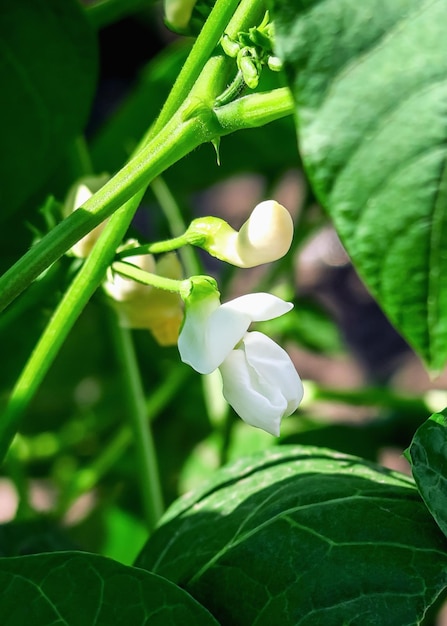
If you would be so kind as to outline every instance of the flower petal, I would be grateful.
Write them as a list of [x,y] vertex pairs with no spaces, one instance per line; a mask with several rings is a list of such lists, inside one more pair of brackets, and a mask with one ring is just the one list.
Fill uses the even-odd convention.
[[252,367],[258,372],[258,375],[268,380],[270,384],[279,389],[287,402],[287,408],[283,416],[288,416],[294,412],[302,400],[304,393],[302,382],[287,352],[271,339],[262,333],[254,331],[246,334],[244,341],[245,350],[248,363]]
[[241,345],[230,353],[220,367],[223,381],[223,392],[224,396],[241,418],[250,425],[261,428],[275,436],[279,436],[281,419],[291,414],[297,407],[303,396],[303,389],[301,381],[287,353],[273,341],[261,333],[253,332],[246,334]]
[[215,315],[222,315],[222,320],[231,314],[244,315],[250,319],[250,322],[254,322],[270,320],[285,314],[293,308],[293,304],[285,301],[271,294],[260,292],[241,296],[223,304]]
[[259,293],[244,295],[219,306],[219,299],[218,292],[211,292],[208,296],[200,295],[195,298],[193,289],[191,296],[186,300],[186,311],[184,324],[179,337],[178,347],[182,361],[190,365],[199,373],[208,374],[221,365],[230,353],[243,338],[252,322],[269,320],[279,316],[289,311],[294,306],[268,293]]
[[182,361],[194,368],[198,372],[203,374],[212,372],[218,367],[219,363],[215,353],[209,345],[209,336],[208,327],[209,319],[212,313],[218,309],[220,305],[220,301],[218,292],[212,292],[207,296],[202,297],[198,300],[185,300],[185,313],[184,322],[179,335],[178,344],[179,353]]
[[217,368],[243,338],[252,322],[269,320],[279,316],[289,311],[294,305],[267,293],[256,293],[242,296],[223,304],[213,312],[208,318],[205,331],[207,336],[206,341],[207,348],[210,353],[210,363]]

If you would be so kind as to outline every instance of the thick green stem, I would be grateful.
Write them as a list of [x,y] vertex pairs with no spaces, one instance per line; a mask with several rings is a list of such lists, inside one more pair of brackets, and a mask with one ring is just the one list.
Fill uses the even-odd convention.
[[[204,69],[209,79],[211,72],[204,66],[209,64],[209,60],[229,22],[233,22],[235,15],[239,16],[239,9],[237,10],[240,0],[217,0],[209,17],[199,35],[154,125],[149,132],[149,137],[165,126],[168,121],[178,109],[179,103],[184,101]],[[213,94],[209,83],[205,95],[211,97],[219,95]],[[248,1],[252,4],[259,4],[259,0],[242,0],[246,5]]]
[[8,404],[0,419],[0,465],[15,433],[18,429],[18,425],[23,413],[43,379],[73,325],[88,301],[102,280],[116,248],[119,244],[132,219],[135,206],[130,202],[124,205],[111,219],[94,248],[92,252],[66,292],[25,366],[11,394]]
[[[81,238],[113,213],[154,178],[201,144],[237,129],[262,124],[261,115],[255,116],[253,108],[248,106],[252,118],[256,117],[256,123],[246,126],[229,121],[226,106],[217,108],[226,125],[225,129],[210,111],[210,105],[218,95],[224,67],[228,60],[223,56],[211,58],[194,86],[190,99],[185,100],[184,110],[189,114],[173,115],[180,102],[185,99],[188,90],[199,75],[211,48],[210,41],[216,43],[237,4],[236,0],[218,0],[185,65],[157,121],[142,143],[152,138],[113,178],[79,209],[71,214],[30,250],[0,278],[0,312],[42,272],[54,262]],[[262,9],[256,0],[243,0],[226,28],[230,35],[251,23]],[[207,31],[213,36],[209,41],[203,40]],[[243,112],[243,105],[237,113]],[[268,122],[272,119],[268,113]]]
[[262,126],[276,120],[286,116],[292,115],[294,111],[294,105],[291,93],[289,89],[285,87],[266,92],[256,93],[245,96],[223,106],[217,106],[214,111],[221,128],[221,135],[229,134],[240,130]]
[[216,133],[212,123],[206,126],[203,119],[195,118],[183,122],[176,116],[168,125],[121,170],[79,209],[75,211],[56,227],[44,238],[34,246],[11,268],[0,279],[0,310],[2,310],[40,274],[82,237],[109,216],[133,196],[142,190],[158,175],[199,145],[211,139]]
[[164,509],[155,447],[150,426],[147,417],[146,402],[130,330],[120,327],[115,317],[113,333],[115,347],[118,361],[121,365],[122,376],[130,421],[134,436],[133,441],[136,451],[136,460],[140,485],[142,502],[148,531],[152,532],[159,520]]
[[[212,76],[222,68],[212,58],[203,72],[191,97],[185,104],[185,110],[189,110],[189,117],[181,112],[168,120],[169,113],[173,111],[174,101],[164,108],[158,122],[159,132],[122,170],[86,203],[55,228],[16,263],[0,280],[0,310],[5,307],[43,271],[85,234],[114,213],[87,260],[67,291],[30,357],[13,390],[8,404],[0,420],[0,462],[3,460],[23,413],[48,370],[71,328],[86,304],[103,279],[105,273],[144,193],[145,187],[155,177],[199,145],[218,136],[221,130],[215,116],[205,102],[194,111],[194,103],[201,100],[207,79],[211,86],[218,84]],[[217,0],[210,19],[216,34],[225,28],[230,6],[233,11],[237,0]],[[259,11],[258,0],[242,0],[231,25],[244,26],[255,5]],[[184,75],[177,94],[183,93],[195,75],[201,72],[204,52],[210,47],[204,42],[200,58],[196,66],[193,58],[190,62],[190,80]],[[206,25],[197,41],[205,41],[201,37],[206,30]],[[218,94],[211,91],[214,99]]]

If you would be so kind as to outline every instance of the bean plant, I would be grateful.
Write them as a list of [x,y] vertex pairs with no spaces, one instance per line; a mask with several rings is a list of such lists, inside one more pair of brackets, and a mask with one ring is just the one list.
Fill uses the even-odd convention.
[[[2,97],[0,333],[1,338],[0,493],[6,493],[0,528],[0,623],[12,626],[81,625],[370,626],[437,625],[447,584],[447,423],[441,377],[447,362],[447,2],[438,0],[127,0],[21,0],[3,4],[0,13]],[[421,360],[437,394],[398,393],[385,373],[348,388],[332,388],[308,377],[303,354],[339,362],[349,353],[340,326],[321,304],[301,292],[299,269],[305,247],[325,228],[337,235],[364,288],[410,351]],[[99,111],[101,34],[131,18],[164,38],[112,112]],[[368,409],[369,422],[332,422],[328,402],[360,415]],[[379,449],[400,446],[402,472],[379,464]],[[221,189],[236,189],[237,210],[218,210]],[[236,183],[244,175],[257,183],[245,199]],[[297,183],[301,192],[286,198],[284,180]],[[138,43],[117,38],[117,49]]]

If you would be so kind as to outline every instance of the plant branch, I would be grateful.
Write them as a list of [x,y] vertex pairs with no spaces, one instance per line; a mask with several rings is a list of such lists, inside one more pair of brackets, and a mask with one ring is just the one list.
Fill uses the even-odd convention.
[[276,120],[294,114],[294,104],[290,90],[286,87],[267,92],[255,93],[242,97],[228,104],[221,106],[216,106],[214,112],[221,127],[221,134],[226,135],[240,130],[262,126]]
[[71,214],[35,245],[0,278],[0,312],[35,279],[83,236],[108,217],[134,195],[145,188],[150,181],[200,144],[210,140],[216,131],[204,125],[202,119],[194,118],[183,122],[176,116],[164,129],[107,183],[80,208]]
[[184,292],[185,281],[189,286],[189,280],[184,281],[180,280],[171,279],[151,273],[147,272],[128,262],[116,261],[112,266],[113,271],[127,278],[129,278],[143,284],[168,291],[180,294]]
[[150,425],[147,418],[146,402],[130,330],[120,326],[115,315],[113,325],[113,336],[118,362],[121,366],[121,371],[130,421],[133,434],[133,442],[135,447],[142,502],[146,522],[149,532],[153,531],[164,510],[155,446]]

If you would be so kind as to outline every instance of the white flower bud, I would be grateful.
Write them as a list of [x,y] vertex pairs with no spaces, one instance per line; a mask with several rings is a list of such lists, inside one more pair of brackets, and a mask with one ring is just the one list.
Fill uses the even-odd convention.
[[186,29],[191,18],[192,12],[197,0],[164,0],[164,7],[166,22],[175,29],[182,30]]
[[[64,207],[64,214],[67,215],[83,206],[87,200],[109,180],[109,174],[103,174],[98,176],[92,176],[81,179],[74,185],[72,186],[67,195]],[[106,224],[108,220],[105,220],[77,242],[70,250],[71,254],[79,258],[86,258],[90,253]]]
[[293,237],[293,222],[290,214],[285,207],[272,199],[259,203],[238,233],[222,219],[211,217],[194,219],[187,232],[190,243],[201,247],[217,258],[242,268],[247,268],[274,261],[284,256],[290,248]]

